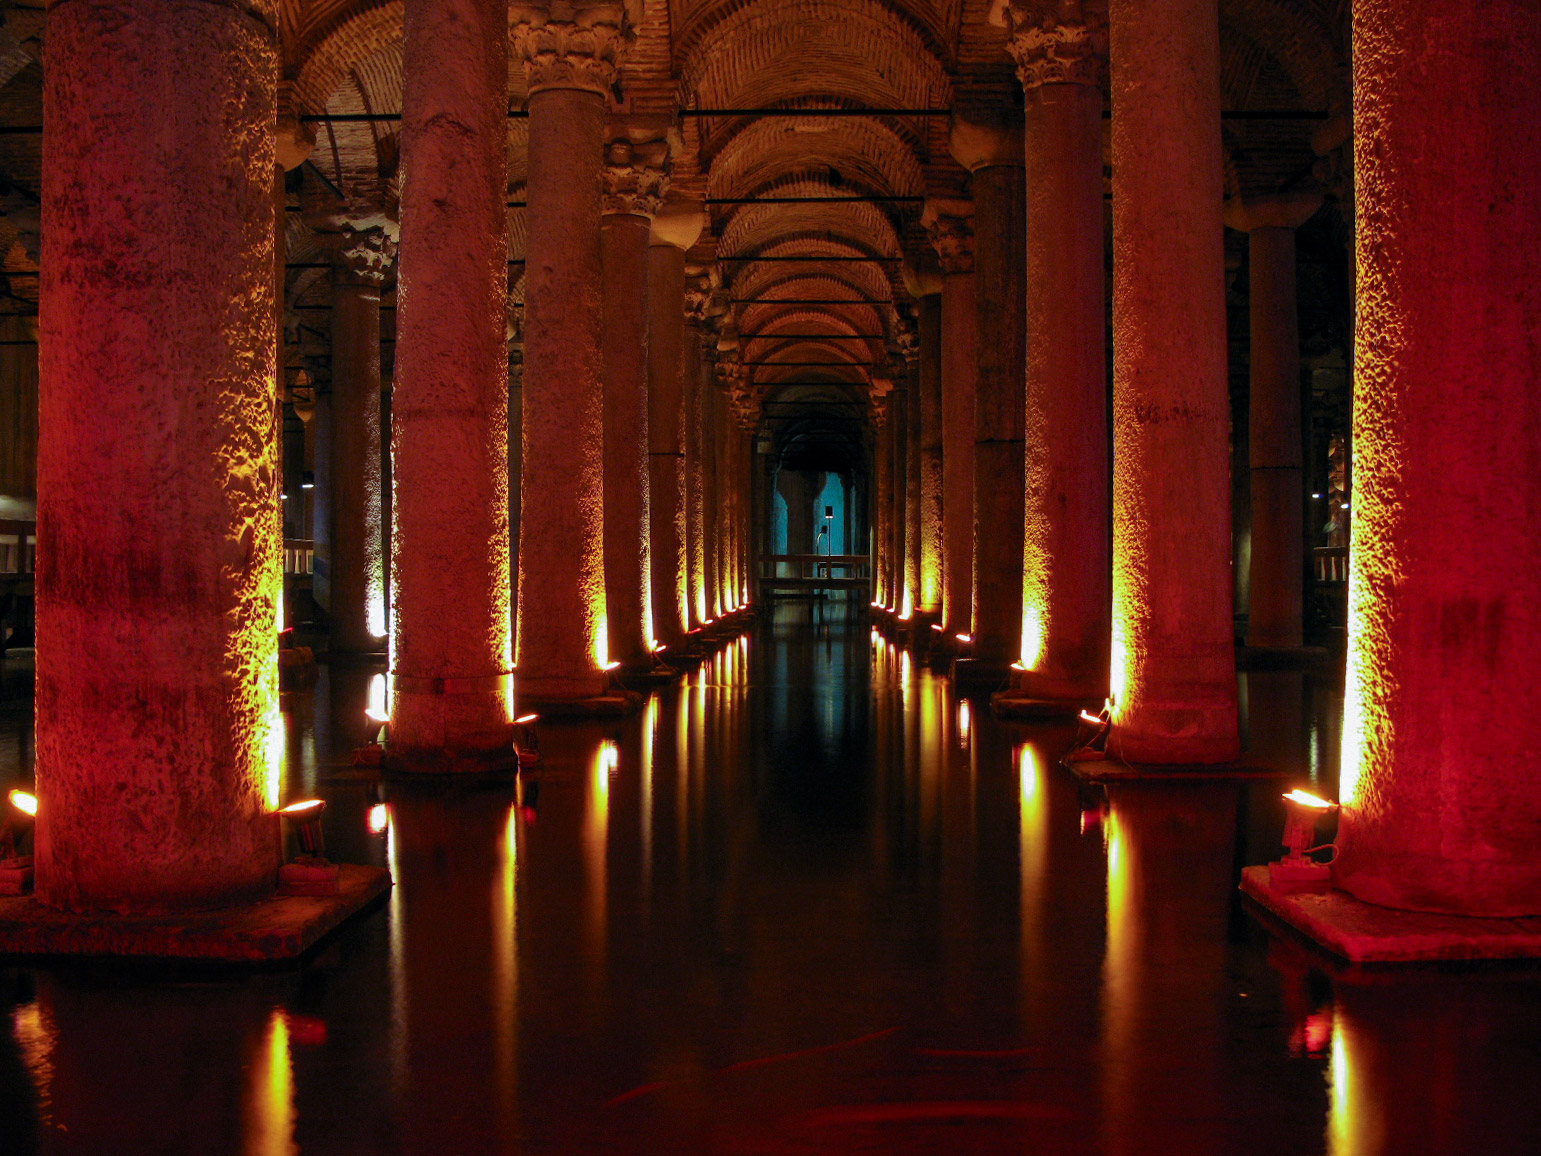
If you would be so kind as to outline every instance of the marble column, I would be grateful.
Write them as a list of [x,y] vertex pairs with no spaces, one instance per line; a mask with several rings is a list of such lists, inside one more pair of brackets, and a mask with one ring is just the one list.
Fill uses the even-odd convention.
[[1336,884],[1360,898],[1386,906],[1488,916],[1541,915],[1541,793],[1531,721],[1541,715],[1541,542],[1535,531],[1541,496],[1536,381],[1541,378],[1541,287],[1533,265],[1541,240],[1541,112],[1532,81],[1541,65],[1541,26],[1531,3],[1468,0],[1361,0],[1354,21],[1355,156],[1358,167],[1358,322],[1355,353],[1354,496],[1349,569],[1349,635]]
[[936,622],[941,614],[943,596],[943,485],[944,463],[942,429],[943,419],[942,348],[942,297],[939,291],[919,299],[920,415],[917,455],[917,505],[918,615],[928,623]]
[[1110,584],[1102,115],[1107,46],[1106,16],[1091,3],[1063,22],[1019,3],[1011,7],[1011,48],[1025,92],[1027,217],[1025,476],[1020,669],[1013,671],[1011,692],[996,704],[1003,709],[1074,711],[1107,695],[1110,628]]
[[387,630],[386,615],[382,487],[380,290],[397,253],[396,227],[391,221],[338,235],[334,280],[332,328],[332,396],[330,420],[330,645],[333,652],[364,653],[381,650]]
[[634,140],[621,133],[606,148],[601,232],[603,287],[604,562],[609,656],[625,667],[651,669],[653,631],[651,587],[648,362],[648,252],[652,218],[667,187],[668,144],[665,140]]
[[997,109],[971,118],[971,114],[954,115],[952,153],[970,171],[975,213],[975,259],[977,328],[974,469],[974,539],[972,649],[969,662],[954,669],[957,679],[998,685],[1020,653],[1022,592],[1025,366],[1025,198],[1022,123]]
[[666,649],[680,647],[689,623],[688,592],[683,378],[686,335],[684,320],[685,253],[696,240],[704,222],[699,210],[666,208],[653,218],[648,258],[648,410],[650,516],[649,523],[654,634]]
[[625,43],[624,15],[619,5],[594,4],[571,8],[520,6],[512,10],[514,42],[529,85],[529,157],[524,368],[524,468],[521,509],[519,694],[531,703],[572,703],[601,695],[607,684],[603,458],[601,192],[604,116]]
[[1114,416],[1112,634],[1110,689],[1114,702],[1111,752],[1136,763],[1218,763],[1235,758],[1238,748],[1230,534],[1229,414],[1223,239],[1218,11],[1211,0],[1110,0],[1114,256]]
[[1251,497],[1251,545],[1248,581],[1248,645],[1256,647],[1299,647],[1303,640],[1304,543],[1305,539],[1300,353],[1297,306],[1295,232],[1321,205],[1320,195],[1296,195],[1230,201],[1226,207],[1225,224],[1249,234],[1250,392],[1249,419],[1249,458]]
[[36,611],[37,897],[70,911],[165,912],[233,905],[271,893],[280,858],[275,808],[281,800],[276,613],[282,580],[279,459],[275,442],[274,153],[277,5],[175,4],[162,0],[73,0],[50,7],[43,93],[42,237]]
[[923,222],[942,269],[941,335],[942,530],[943,592],[942,622],[945,643],[952,644],[956,635],[970,633],[972,622],[974,411],[976,380],[977,317],[975,297],[973,204],[967,201],[931,200],[925,206]]
[[392,407],[393,506],[392,565],[392,758],[414,769],[443,770],[468,766],[453,756],[494,752],[508,745],[512,704],[507,487],[506,210],[506,96],[508,49],[502,8],[486,0],[411,0],[406,8],[402,140],[401,238],[398,280],[398,339]]

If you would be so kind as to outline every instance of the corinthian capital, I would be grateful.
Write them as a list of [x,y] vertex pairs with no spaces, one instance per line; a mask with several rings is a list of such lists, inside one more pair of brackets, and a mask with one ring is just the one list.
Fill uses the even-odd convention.
[[333,256],[338,284],[377,288],[382,285],[395,261],[399,237],[398,207],[395,195],[388,185],[372,196],[359,196],[346,200],[330,197],[313,197],[304,204],[305,222],[318,233],[318,243]]
[[1078,84],[1099,87],[1107,81],[1108,31],[1105,0],[997,0],[991,12],[991,20],[1010,29],[1008,48],[1018,67],[1018,75],[1025,89],[1030,90],[1045,84]]
[[612,141],[606,148],[605,165],[602,173],[603,187],[602,212],[606,214],[627,214],[652,218],[658,211],[667,192],[672,166],[669,161],[669,145],[666,139],[637,144],[623,138]]
[[523,66],[530,94],[547,89],[578,89],[608,96],[614,86],[624,54],[635,36],[625,9],[620,3],[572,3],[555,0],[550,4],[518,3],[511,9],[512,45]]
[[922,222],[932,246],[936,250],[943,273],[968,273],[973,271],[973,205],[971,201],[932,199],[925,203]]

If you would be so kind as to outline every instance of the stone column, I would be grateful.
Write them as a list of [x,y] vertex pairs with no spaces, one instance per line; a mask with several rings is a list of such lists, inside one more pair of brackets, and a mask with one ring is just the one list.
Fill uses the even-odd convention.
[[907,452],[909,436],[909,391],[902,361],[897,367],[901,371],[895,378],[896,386],[889,398],[892,466],[889,532],[891,610],[902,615],[905,610],[907,491]]
[[1249,234],[1250,390],[1249,455],[1251,493],[1248,642],[1253,647],[1299,647],[1303,642],[1304,530],[1303,441],[1301,422],[1301,379],[1296,287],[1295,230],[1313,215],[1321,205],[1321,196],[1313,194],[1260,198],[1243,203],[1234,200],[1226,205],[1225,224]]
[[601,227],[604,317],[602,348],[604,371],[604,554],[609,657],[632,669],[651,669],[653,636],[650,563],[648,349],[648,250],[652,219],[666,190],[668,147],[666,140],[636,141],[620,136],[607,145]]
[[1020,670],[1013,671],[1012,690],[996,704],[1001,710],[1074,710],[1107,696],[1110,625],[1110,584],[1102,115],[1107,42],[1105,14],[1091,3],[1064,21],[1018,2],[1009,10],[1013,33],[1010,45],[1026,95],[1027,260],[1026,318],[1025,503]]
[[380,289],[397,253],[397,229],[394,221],[357,220],[363,228],[337,235],[332,318],[332,396],[330,420],[330,643],[333,651],[361,653],[381,650],[387,632],[381,486],[381,408]]
[[456,769],[458,754],[491,753],[507,746],[512,703],[507,486],[506,211],[506,127],[507,39],[503,9],[489,0],[410,0],[405,15],[398,335],[392,408],[393,503],[392,568],[392,757],[415,769]]
[[705,606],[705,620],[713,621],[722,615],[720,595],[719,513],[720,483],[719,460],[719,411],[721,391],[717,383],[715,362],[705,363],[698,403],[700,473],[702,582]]
[[687,500],[686,532],[689,626],[692,632],[702,626],[708,617],[704,552],[700,406],[704,376],[706,336],[698,325],[692,324],[686,334],[684,385]]
[[684,420],[684,363],[686,335],[684,321],[685,253],[698,237],[704,221],[699,210],[666,210],[654,216],[648,255],[648,359],[650,546],[654,634],[666,648],[676,648],[682,644],[689,623],[688,594]]
[[973,642],[970,660],[953,672],[960,680],[999,684],[1020,653],[1023,535],[1025,319],[1025,201],[1022,123],[1006,115],[986,115],[977,120],[956,116],[952,132],[952,153],[971,173],[975,209],[978,340],[975,402],[974,493]]
[[275,443],[274,144],[276,5],[176,4],[161,0],[73,0],[50,7],[43,89],[44,150],[38,469],[36,890],[43,902],[73,911],[164,912],[237,904],[272,892],[279,857],[280,768],[273,755],[279,719],[276,615],[282,580],[279,460]]
[[908,369],[910,384],[906,445],[905,449],[906,513],[904,524],[905,546],[905,569],[904,588],[906,599],[905,608],[913,622],[920,603],[921,559],[921,487],[920,464],[923,406],[920,355],[918,346],[911,351]]
[[944,462],[942,434],[943,414],[942,355],[942,297],[940,292],[933,292],[919,299],[920,381],[920,439],[918,452],[919,594],[918,614],[929,623],[938,621],[943,603],[943,484]]
[[621,7],[596,4],[567,9],[562,19],[535,5],[513,9],[514,39],[529,85],[529,163],[524,366],[524,469],[521,512],[519,685],[521,698],[534,703],[574,702],[601,695],[606,686],[607,644],[604,552],[601,247],[600,242],[601,187],[604,115],[625,42]]
[[1110,688],[1115,704],[1111,751],[1132,762],[1218,764],[1238,754],[1230,537],[1229,416],[1223,253],[1218,12],[1211,0],[1110,0],[1114,253],[1114,415],[1112,641]]
[[973,420],[976,380],[977,319],[974,280],[973,204],[967,201],[931,200],[925,206],[923,222],[940,261],[943,276],[941,314],[941,382],[943,608],[944,644],[951,645],[956,634],[972,630],[974,424]]
[[1541,377],[1541,289],[1533,265],[1541,240],[1541,113],[1532,82],[1541,61],[1541,30],[1532,5],[1514,2],[1365,0],[1356,6],[1354,31],[1359,297],[1355,374],[1354,500],[1349,579],[1349,640],[1336,883],[1364,900],[1389,906],[1492,916],[1541,913],[1541,777],[1536,776],[1533,720],[1541,715],[1541,546],[1535,516],[1541,506],[1536,383]]
[[874,434],[873,468],[874,480],[873,555],[874,600],[886,608],[893,605],[891,533],[893,509],[893,417],[891,392],[879,392],[875,381],[872,399]]

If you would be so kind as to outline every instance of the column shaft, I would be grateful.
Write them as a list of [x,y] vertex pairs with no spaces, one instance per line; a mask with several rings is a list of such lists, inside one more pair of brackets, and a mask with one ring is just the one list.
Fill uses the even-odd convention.
[[908,488],[907,467],[910,409],[908,388],[896,389],[890,397],[891,448],[892,463],[891,500],[889,531],[891,608],[898,614],[904,614],[908,608],[906,601],[906,533]]
[[43,91],[44,151],[38,466],[39,542],[36,605],[37,894],[44,902],[70,910],[142,912],[214,907],[255,898],[273,889],[279,849],[274,809],[283,790],[273,746],[279,720],[276,615],[282,580],[279,462],[275,445],[274,208],[275,8],[146,0],[73,0],[50,7]]
[[933,621],[940,613],[943,599],[943,456],[942,433],[943,409],[942,382],[942,303],[940,293],[920,298],[920,407],[917,513],[918,535],[918,610]]
[[650,552],[654,634],[667,647],[679,646],[688,624],[685,511],[686,496],[683,389],[685,250],[669,244],[654,244],[649,247],[648,313],[649,317],[648,357]]
[[1110,683],[1115,702],[1113,750],[1131,761],[1222,763],[1238,754],[1230,557],[1229,418],[1221,202],[1218,11],[1210,0],[1113,0],[1110,9],[1115,273],[1114,312],[1113,628]]
[[348,653],[378,650],[385,636],[384,539],[381,496],[380,363],[379,286],[343,283],[336,285],[332,320],[333,362],[330,489],[331,543],[331,647]]
[[885,607],[893,607],[891,530],[893,510],[893,448],[894,426],[892,394],[878,403],[882,410],[876,416],[875,444],[874,448],[875,506],[873,545],[875,588],[874,599]]
[[721,393],[715,379],[715,367],[706,366],[699,401],[701,479],[702,581],[705,600],[705,618],[713,620],[721,616],[719,505],[720,488],[718,415]]
[[692,326],[686,337],[684,388],[687,497],[686,540],[688,559],[688,600],[690,629],[697,629],[711,616],[707,608],[707,590],[705,580],[705,553],[703,527],[703,484],[700,411],[705,369],[701,333]]
[[1521,2],[1361,0],[1354,13],[1359,305],[1355,358],[1354,493],[1349,582],[1349,636],[1337,884],[1363,899],[1391,906],[1497,916],[1541,913],[1541,778],[1534,773],[1535,739],[1529,724],[1541,713],[1541,543],[1536,536],[1536,511],[1541,508],[1541,430],[1535,384],[1541,377],[1541,291],[1533,265],[1541,240],[1541,112],[1532,81],[1541,62],[1541,28],[1532,5]]
[[977,325],[974,272],[970,271],[945,274],[942,298],[942,395],[943,482],[944,626],[948,634],[968,633],[972,628],[974,440],[974,400],[977,370]]
[[490,751],[506,746],[512,704],[507,486],[506,211],[506,102],[508,39],[504,9],[489,0],[409,0],[405,15],[401,222],[398,335],[393,403],[392,754],[426,767],[447,767],[434,753]]

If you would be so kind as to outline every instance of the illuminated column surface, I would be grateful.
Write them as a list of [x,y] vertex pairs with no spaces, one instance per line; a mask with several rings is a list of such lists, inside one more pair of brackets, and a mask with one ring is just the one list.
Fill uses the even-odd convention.
[[449,767],[442,757],[504,748],[509,740],[510,639],[507,477],[506,225],[505,188],[507,40],[500,7],[487,0],[410,0],[405,13],[398,339],[392,407],[393,504],[392,567],[392,755],[404,765],[425,769]]
[[974,431],[973,415],[977,368],[975,359],[977,328],[973,243],[973,203],[967,201],[928,200],[922,219],[943,272],[941,319],[941,426],[943,481],[942,527],[943,593],[943,626],[948,637],[971,630],[972,610]]
[[334,651],[371,652],[382,648],[386,632],[380,414],[381,368],[380,290],[397,252],[397,228],[382,213],[378,224],[367,218],[356,220],[357,228],[336,235],[336,270],[334,280],[330,487],[331,541],[330,645]]
[[903,597],[901,609],[912,616],[920,604],[921,560],[921,446],[924,404],[921,354],[918,338],[910,355],[909,368],[910,387],[907,409],[907,437],[905,451],[905,467],[906,491],[904,531],[905,540]]
[[937,621],[942,607],[943,490],[942,299],[940,293],[934,292],[919,299],[920,378],[919,385],[919,439],[917,457],[918,587],[918,611],[927,621]]
[[1108,454],[1106,387],[1102,91],[1107,52],[1105,15],[1089,4],[1077,20],[1045,20],[1020,2],[1010,10],[1013,52],[1026,96],[1027,286],[1024,536],[1020,670],[1013,671],[1012,690],[996,704],[1005,710],[1014,699],[1038,710],[1075,709],[1107,694],[1110,617]]
[[37,894],[44,902],[70,910],[143,912],[214,907],[271,893],[278,861],[276,766],[269,759],[278,706],[276,614],[283,567],[275,441],[274,152],[276,5],[175,4],[160,0],[70,0],[50,7],[42,110],[45,134],[40,349],[39,541],[36,607]]
[[570,702],[598,696],[605,690],[607,660],[604,536],[602,355],[601,166],[606,105],[624,44],[620,6],[593,6],[559,20],[530,5],[514,9],[514,39],[529,85],[529,157],[524,366],[524,450],[521,518],[519,688],[521,702]]
[[651,666],[652,623],[650,553],[648,349],[648,252],[651,223],[667,184],[667,141],[631,140],[622,135],[607,145],[601,227],[604,313],[603,353],[604,451],[604,560],[609,656],[629,666],[646,669]]
[[1541,64],[1541,24],[1529,3],[1364,0],[1355,9],[1354,74],[1358,179],[1358,318],[1355,375],[1355,490],[1349,576],[1349,636],[1337,884],[1360,898],[1389,906],[1493,916],[1541,913],[1541,793],[1531,721],[1541,714],[1541,543],[1536,536],[1536,511],[1541,508],[1536,382],[1541,376],[1541,294],[1532,264],[1541,242],[1541,110],[1532,80]]
[[[907,457],[910,415],[910,394],[906,379],[901,376],[896,381],[896,387],[888,398],[890,439],[890,450],[892,462],[888,540],[889,556],[889,606],[896,614],[903,613],[905,606],[907,495]],[[902,372],[906,367],[901,363],[898,367]]]
[[893,450],[894,424],[891,393],[879,391],[880,379],[875,382],[872,397],[872,419],[874,427],[873,465],[875,509],[873,543],[874,600],[885,606],[892,606],[892,562],[891,537],[893,506]]
[[656,638],[666,647],[679,647],[689,624],[688,596],[683,374],[686,336],[683,313],[685,285],[685,252],[695,241],[704,222],[700,211],[665,210],[654,217],[648,256],[648,429],[652,603]]
[[701,523],[702,586],[705,602],[705,619],[714,620],[721,615],[719,576],[720,572],[719,535],[720,464],[719,417],[721,391],[717,383],[716,361],[707,361],[705,365],[698,401],[698,410],[701,483]]
[[977,335],[973,504],[974,546],[971,662],[954,669],[957,678],[998,683],[1020,654],[1024,509],[1025,203],[1022,122],[1012,117],[973,120],[958,116],[953,123],[951,147],[954,157],[970,171],[974,206]]
[[[706,607],[707,598],[704,577],[704,546],[702,530],[702,496],[701,429],[699,410],[705,369],[707,337],[700,324],[692,324],[687,328],[683,381],[685,416],[686,530],[688,623],[691,630],[699,628],[710,615]],[[706,298],[702,292],[687,293],[687,306],[697,318]]]
[[1116,703],[1110,750],[1131,761],[1154,763],[1219,763],[1239,752],[1234,658],[1230,526],[1229,406],[1223,244],[1218,15],[1212,0],[1110,0],[1114,245],[1114,425],[1111,689]]
[[1250,390],[1249,453],[1251,500],[1248,642],[1253,647],[1297,647],[1301,645],[1304,583],[1304,513],[1300,359],[1296,290],[1295,230],[1314,214],[1322,202],[1319,195],[1294,195],[1227,203],[1225,224],[1249,234]]

